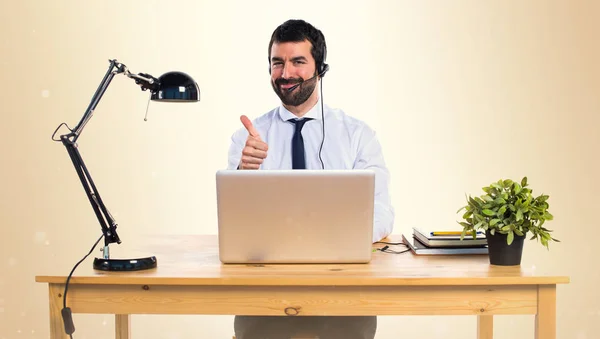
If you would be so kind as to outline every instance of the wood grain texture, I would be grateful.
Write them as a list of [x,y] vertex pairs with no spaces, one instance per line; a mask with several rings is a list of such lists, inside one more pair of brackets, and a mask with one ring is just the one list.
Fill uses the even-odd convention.
[[537,307],[537,288],[533,286],[433,286],[366,287],[334,286],[263,286],[183,286],[121,285],[117,286],[95,285],[77,285],[69,295],[69,305],[76,313],[143,314],[162,314],[263,315],[286,316],[323,315],[481,315],[508,314],[535,314]]
[[131,318],[129,314],[115,314],[115,339],[131,339]]
[[62,297],[64,290],[64,285],[59,285],[49,284],[49,306],[50,310],[49,314],[50,326],[50,334],[51,338],[56,339],[68,339],[69,337],[66,333],[64,327],[64,323],[62,319],[61,309],[63,308]]
[[479,317],[478,315],[477,326],[477,335],[478,333],[477,339],[493,339],[493,316],[489,315],[480,315]]
[[[556,339],[556,284],[569,283],[569,277],[545,273],[539,268],[530,270],[518,266],[506,267],[489,265],[488,256],[416,256],[409,252],[403,254],[375,253],[370,264],[268,265],[223,265],[218,258],[217,236],[158,236],[142,238],[128,245],[126,252],[110,251],[117,258],[157,255],[159,268],[135,272],[105,272],[92,270],[91,265],[82,265],[71,280],[67,302],[73,313],[115,314],[115,336],[119,339],[131,339],[130,314],[187,314],[305,316],[310,315],[478,315],[478,339],[493,339],[493,315],[512,314],[536,314],[535,331],[537,339]],[[67,270],[57,273],[38,275],[35,281],[49,283],[49,294],[51,339],[66,338],[60,311]],[[388,242],[398,242],[393,238]]]
[[535,339],[556,339],[556,285],[540,285],[538,288],[538,309],[535,318]]
[[[519,266],[507,267],[489,265],[489,258],[484,255],[458,256],[416,256],[409,252],[398,254],[383,253],[379,251],[373,254],[373,260],[368,264],[297,264],[255,265],[221,264],[218,255],[218,237],[211,235],[162,235],[132,240],[117,246],[113,246],[111,252],[114,257],[124,257],[133,258],[141,256],[156,255],[159,264],[156,269],[127,273],[94,271],[89,263],[79,267],[71,281],[72,284],[173,285],[243,286],[408,286],[527,285],[568,283],[570,279],[566,276],[542,274],[537,270],[528,270]],[[36,282],[55,283],[64,283],[67,271],[57,272],[50,269],[50,273],[36,276]],[[398,238],[385,239],[391,242],[398,242]],[[373,247],[383,247],[376,243]]]

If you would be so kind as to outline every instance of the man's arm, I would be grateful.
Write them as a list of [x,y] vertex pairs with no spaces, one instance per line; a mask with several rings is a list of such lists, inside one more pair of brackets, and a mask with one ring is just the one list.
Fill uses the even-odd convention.
[[373,242],[377,242],[391,234],[393,229],[395,214],[394,208],[392,207],[389,192],[390,175],[385,163],[381,146],[376,136],[374,131],[366,127],[364,130],[359,142],[358,156],[354,164],[354,169],[367,169],[375,171],[375,191],[374,214]]

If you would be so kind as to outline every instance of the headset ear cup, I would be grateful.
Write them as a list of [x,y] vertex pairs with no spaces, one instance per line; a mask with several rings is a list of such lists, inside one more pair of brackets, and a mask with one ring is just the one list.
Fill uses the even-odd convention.
[[320,69],[319,73],[322,78],[329,69],[329,65],[325,63],[324,62],[320,68]]

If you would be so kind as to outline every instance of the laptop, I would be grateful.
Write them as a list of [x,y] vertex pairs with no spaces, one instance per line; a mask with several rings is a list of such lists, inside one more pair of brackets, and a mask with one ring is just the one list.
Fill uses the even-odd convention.
[[375,173],[369,170],[219,170],[216,175],[219,251],[219,258],[222,263],[241,264],[271,264],[367,263],[371,261],[373,228]]

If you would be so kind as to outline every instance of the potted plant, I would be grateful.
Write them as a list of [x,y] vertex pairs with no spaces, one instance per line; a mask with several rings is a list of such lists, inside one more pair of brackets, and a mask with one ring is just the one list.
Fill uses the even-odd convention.
[[462,216],[463,221],[458,223],[463,226],[461,240],[470,233],[475,238],[477,231],[484,231],[487,237],[490,265],[520,265],[524,240],[528,232],[532,234],[530,240],[536,239],[549,250],[549,241],[560,241],[550,236],[551,231],[543,226],[547,220],[553,220],[553,215],[549,212],[548,195],[541,195],[534,197],[532,190],[528,188],[527,177],[523,177],[520,183],[509,179],[505,180],[499,180],[486,187],[482,187],[485,194],[478,197],[467,196],[467,205],[460,208],[457,213],[466,210]]

